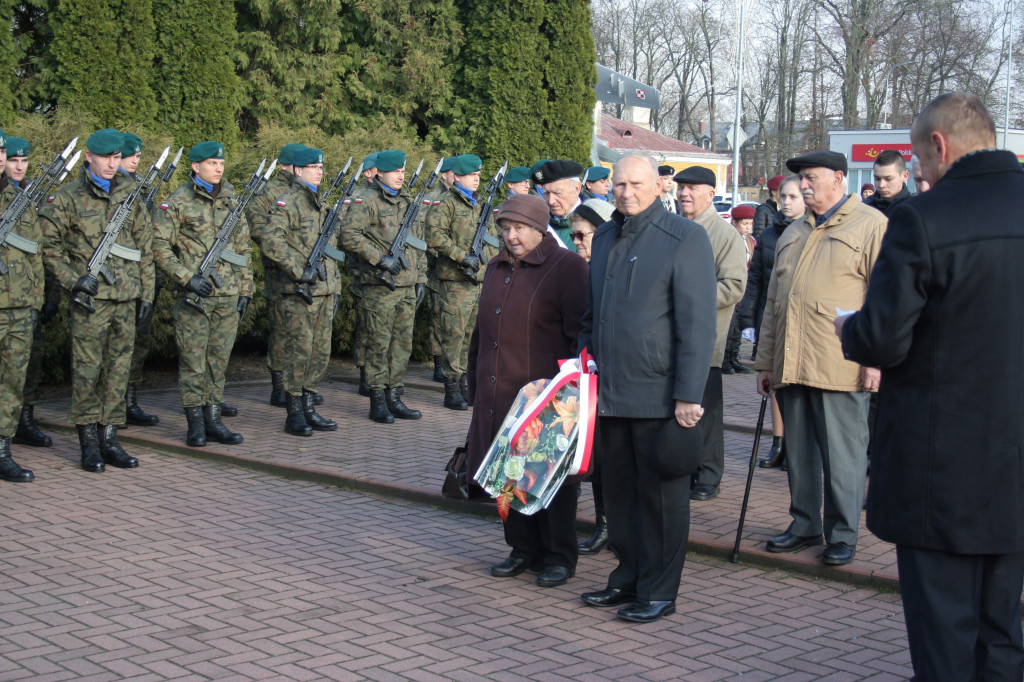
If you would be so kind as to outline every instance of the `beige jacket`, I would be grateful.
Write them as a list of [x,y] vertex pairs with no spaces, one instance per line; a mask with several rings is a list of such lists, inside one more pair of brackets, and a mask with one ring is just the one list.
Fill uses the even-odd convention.
[[711,367],[719,369],[722,365],[728,333],[734,309],[742,298],[745,290],[747,278],[747,263],[745,246],[742,237],[732,225],[721,218],[712,204],[693,220],[706,230],[710,240],[714,257],[717,282],[716,292],[717,304],[716,331],[716,340],[712,357]]
[[861,366],[843,358],[840,341],[834,332],[833,321],[839,308],[845,311],[856,311],[862,306],[888,220],[882,213],[863,204],[856,195],[849,195],[847,201],[821,226],[815,227],[813,214],[809,212],[802,219],[794,221],[783,233],[776,246],[775,263],[768,288],[767,301],[759,334],[756,369],[772,371],[775,387],[796,384],[835,391],[862,391]]

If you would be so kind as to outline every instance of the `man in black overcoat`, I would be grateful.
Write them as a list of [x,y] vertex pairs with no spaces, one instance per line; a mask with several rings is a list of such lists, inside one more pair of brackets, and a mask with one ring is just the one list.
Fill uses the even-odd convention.
[[[972,95],[951,92],[934,99],[918,116],[911,130],[912,145],[932,189],[894,207],[862,310],[835,321],[845,355],[853,361],[883,368],[867,507],[867,527],[881,539],[895,543],[911,656],[917,680],[1021,680],[1024,675],[1024,647],[1021,622],[1021,593],[1024,586],[1024,354],[1020,353],[1024,330],[1024,171],[1012,152],[997,150],[994,124],[981,101]],[[976,202],[978,196],[999,196],[999,202]]]

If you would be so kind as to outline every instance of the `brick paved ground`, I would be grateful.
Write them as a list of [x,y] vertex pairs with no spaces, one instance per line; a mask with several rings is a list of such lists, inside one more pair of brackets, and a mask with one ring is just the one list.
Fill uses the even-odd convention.
[[[330,382],[321,387],[327,402],[319,412],[339,422],[339,431],[300,438],[283,433],[285,410],[268,405],[269,387],[264,384],[228,385],[227,400],[241,409],[241,415],[224,423],[246,436],[242,446],[215,445],[191,450],[184,445],[185,420],[176,391],[141,392],[141,406],[162,416],[158,427],[125,429],[121,439],[264,468],[274,472],[355,487],[374,492],[459,508],[467,505],[447,501],[439,495],[444,465],[454,448],[464,441],[471,413],[443,409],[441,385],[429,381],[430,368],[422,366],[411,368],[405,401],[425,413],[422,420],[381,426],[367,420],[368,399],[357,396],[353,368],[334,364]],[[871,535],[862,525],[856,559],[849,567],[822,567],[819,547],[793,554],[775,555],[764,552],[764,541],[787,528],[789,495],[784,471],[756,469],[741,549],[742,560],[860,584],[897,588],[894,548]],[[691,541],[702,552],[725,557],[732,554],[760,399],[755,392],[753,375],[724,376],[726,431],[726,467],[720,496],[712,501],[692,504]],[[37,416],[48,425],[66,425],[67,400],[38,405]],[[587,485],[579,509],[582,532],[593,518],[592,496]],[[760,457],[766,455],[772,439],[768,423],[761,441]],[[75,441],[73,431],[57,435],[60,440]],[[472,510],[479,513],[494,512],[475,503]]]
[[[256,680],[434,680],[605,679],[898,680],[910,675],[898,595],[693,555],[685,567],[678,615],[642,627],[618,622],[610,612],[584,607],[577,593],[602,586],[612,563],[608,553],[582,559],[577,577],[562,588],[540,589],[527,577],[499,581],[486,575],[486,567],[506,554],[497,519],[277,476],[138,446],[130,449],[143,460],[140,470],[88,474],[78,470],[76,445],[62,433],[51,451],[17,447],[17,459],[36,470],[36,483],[2,486],[7,518],[0,539],[0,680]],[[256,458],[293,457],[304,464],[356,473],[358,461],[391,461],[399,483],[412,486],[402,452],[380,448],[371,456],[360,432],[387,433],[389,445],[421,443],[412,426],[368,429],[361,401],[345,401],[349,386],[329,387],[330,414],[345,421],[339,437],[280,441],[292,447],[274,453],[256,436],[276,433],[283,413],[257,407],[267,389],[231,388],[231,398],[252,415],[243,422],[248,440],[242,454]],[[440,439],[440,423],[460,423],[431,410],[422,427]],[[164,409],[162,432],[178,437],[182,421]],[[435,392],[415,389],[409,400],[421,406],[441,400]],[[438,442],[404,456],[414,462],[443,449]],[[419,473],[436,488],[436,462]],[[254,413],[275,418],[257,425]],[[147,394],[147,408],[159,402]]]

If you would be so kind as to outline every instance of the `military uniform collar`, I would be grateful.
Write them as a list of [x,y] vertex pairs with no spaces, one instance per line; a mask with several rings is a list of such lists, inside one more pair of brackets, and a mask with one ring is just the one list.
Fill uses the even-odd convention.
[[216,197],[213,196],[202,187],[196,183],[190,174],[188,184],[192,192],[198,197],[211,201],[215,201],[221,198],[232,198],[234,194],[233,187],[226,179],[222,177],[219,191]]
[[374,179],[374,188],[382,198],[390,203],[399,203],[402,198],[408,199],[409,195],[407,191],[404,187],[395,194],[393,195],[384,189],[385,185],[378,179]]

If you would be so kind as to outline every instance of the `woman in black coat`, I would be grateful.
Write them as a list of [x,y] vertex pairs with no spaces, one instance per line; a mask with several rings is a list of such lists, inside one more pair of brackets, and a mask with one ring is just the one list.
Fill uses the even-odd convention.
[[[788,225],[803,216],[806,209],[800,189],[800,180],[798,176],[789,176],[783,180],[779,188],[779,209],[772,222],[762,233],[755,247],[749,270],[745,293],[737,310],[739,325],[745,332],[751,329],[759,331],[767,298],[767,292],[774,264],[776,243]],[[785,467],[784,430],[781,414],[773,391],[771,397],[773,441],[769,456],[759,462],[761,468]],[[757,349],[755,342],[754,357]]]

